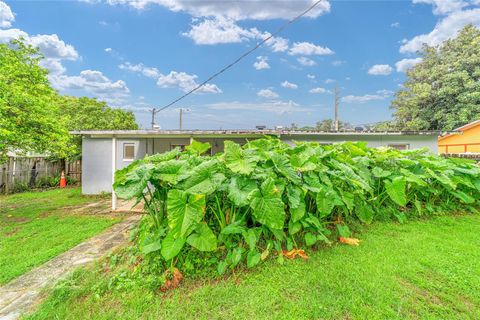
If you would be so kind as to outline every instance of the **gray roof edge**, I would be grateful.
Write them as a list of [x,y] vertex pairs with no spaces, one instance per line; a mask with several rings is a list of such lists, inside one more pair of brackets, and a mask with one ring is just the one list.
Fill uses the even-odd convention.
[[193,136],[198,135],[255,135],[259,136],[266,135],[284,135],[288,136],[311,135],[415,135],[434,135],[439,136],[447,133],[452,134],[459,133],[435,130],[417,131],[311,131],[289,130],[87,130],[85,131],[69,131],[72,135],[117,136],[140,136],[147,135],[152,136],[156,135],[160,136],[165,135],[183,135],[181,136],[189,135]]

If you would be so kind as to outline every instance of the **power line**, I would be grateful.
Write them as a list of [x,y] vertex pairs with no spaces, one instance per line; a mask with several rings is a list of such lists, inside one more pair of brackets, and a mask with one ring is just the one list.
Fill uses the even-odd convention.
[[320,3],[325,0],[319,0],[316,2],[307,9],[297,16],[290,20],[279,28],[273,33],[269,36],[264,39],[251,49],[247,51],[234,61],[223,68],[192,89],[170,103],[161,108],[157,110],[152,111],[153,114],[155,114],[166,109],[181,100],[193,93],[218,76],[223,73],[227,70],[232,67],[261,46],[268,41],[280,33],[285,29],[291,24],[292,24],[312,10]]

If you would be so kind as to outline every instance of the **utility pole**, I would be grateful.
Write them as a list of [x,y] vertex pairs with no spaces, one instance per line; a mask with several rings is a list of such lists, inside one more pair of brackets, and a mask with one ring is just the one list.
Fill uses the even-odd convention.
[[180,108],[179,113],[179,130],[182,130],[182,122],[183,108]]
[[339,93],[338,84],[335,88],[335,116],[334,127],[335,131],[338,131],[339,129],[339,113],[338,115],[339,107]]
[[154,129],[155,124],[155,120],[156,108],[153,108],[151,111],[151,128]]

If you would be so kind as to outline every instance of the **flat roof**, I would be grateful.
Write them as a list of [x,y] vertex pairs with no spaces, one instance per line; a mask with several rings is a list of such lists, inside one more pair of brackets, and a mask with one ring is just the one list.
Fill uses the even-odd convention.
[[355,131],[351,130],[341,131],[314,131],[292,130],[153,130],[148,129],[144,130],[98,130],[76,131],[69,132],[75,135],[87,135],[93,137],[153,137],[166,137],[170,136],[183,137],[199,136],[214,137],[232,136],[249,137],[258,137],[266,135],[280,136],[322,135],[327,136],[349,136],[354,135],[371,136],[392,135],[396,136],[405,135],[431,135],[438,136],[447,132],[435,131]]

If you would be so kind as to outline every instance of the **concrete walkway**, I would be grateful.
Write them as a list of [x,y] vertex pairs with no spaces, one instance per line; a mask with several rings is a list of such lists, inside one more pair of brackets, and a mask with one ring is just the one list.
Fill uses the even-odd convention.
[[68,251],[54,258],[48,262],[15,279],[4,286],[0,288],[0,320],[10,320],[19,318],[22,314],[32,311],[34,306],[39,302],[39,294],[44,288],[53,286],[55,283],[64,278],[78,267],[83,266],[101,257],[113,249],[127,242],[131,226],[137,223],[142,216],[137,214],[126,218],[103,233],[96,236],[80,244]]

